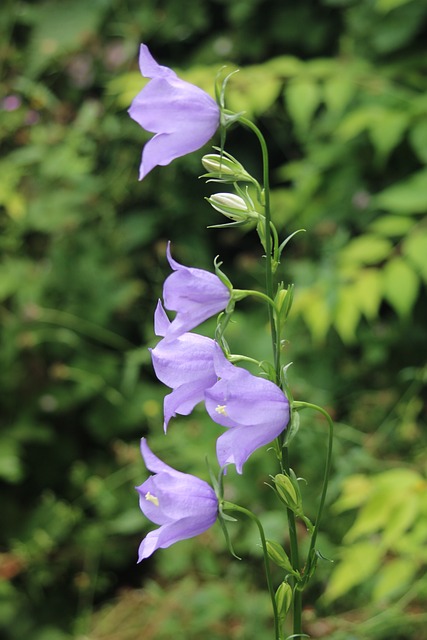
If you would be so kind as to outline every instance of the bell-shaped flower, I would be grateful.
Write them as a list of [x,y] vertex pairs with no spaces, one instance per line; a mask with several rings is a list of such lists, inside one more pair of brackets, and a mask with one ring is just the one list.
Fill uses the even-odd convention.
[[142,75],[151,80],[134,99],[129,110],[130,115],[144,130],[157,134],[144,146],[138,179],[143,179],[151,169],[157,165],[166,165],[176,158],[187,154],[200,148],[213,136],[219,125],[220,119],[220,110],[214,99],[201,89],[177,77],[176,73],[169,68],[159,65],[153,58],[146,45],[140,44],[139,64]]
[[229,288],[224,284],[217,275],[201,269],[183,266],[174,260],[171,255],[169,242],[167,249],[167,257],[170,265],[174,272],[164,281],[163,294],[164,304],[167,310],[176,311],[176,315],[165,333],[165,339],[169,340],[191,330],[209,318],[225,309],[230,301],[231,295]]
[[211,527],[217,518],[218,510],[218,501],[214,491],[210,485],[195,476],[179,472],[165,464],[151,452],[144,437],[141,441],[141,452],[147,469],[154,473],[142,484],[135,488],[139,494],[139,504],[142,512],[147,518],[161,527],[151,532],[144,538],[139,547],[138,562],[150,556],[157,548],[166,548],[179,541],[193,537],[202,533]]
[[205,402],[207,411],[213,420],[228,430],[217,439],[217,457],[220,465],[234,464],[238,473],[242,473],[242,466],[254,451],[274,440],[287,426],[289,419],[289,402],[280,388],[270,381],[253,375],[246,370],[235,366],[226,359],[217,344],[214,365],[219,381],[205,392]]
[[[191,333],[185,333],[173,340],[161,340],[154,349],[150,349],[154,369],[158,380],[174,390],[164,399],[164,427],[166,431],[170,419],[177,414],[188,415],[198,403],[204,400],[204,393],[206,389],[214,385],[217,380],[214,365],[215,342],[211,339],[203,336]],[[155,313],[155,333],[159,336],[165,336],[171,324],[159,300]]]

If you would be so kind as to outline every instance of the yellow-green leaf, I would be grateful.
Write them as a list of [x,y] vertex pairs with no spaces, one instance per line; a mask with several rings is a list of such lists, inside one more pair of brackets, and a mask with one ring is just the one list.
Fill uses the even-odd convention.
[[348,548],[344,548],[342,552],[342,560],[336,567],[332,573],[324,597],[325,601],[329,603],[335,600],[345,594],[354,587],[372,577],[376,572],[380,564],[382,553],[378,545],[373,542],[364,541],[354,544]]
[[384,564],[378,573],[376,583],[372,595],[374,602],[387,600],[392,597],[399,595],[406,590],[413,577],[417,570],[417,564],[414,558],[395,558]]
[[383,275],[381,269],[371,268],[367,268],[359,271],[355,282],[354,293],[357,299],[357,303],[362,312],[369,321],[377,317],[379,308],[383,295]]
[[385,266],[383,275],[384,279],[384,296],[391,305],[400,316],[407,316],[413,308],[418,294],[419,286],[419,277],[411,266],[402,258],[398,256],[389,261]]
[[361,265],[371,265],[382,261],[388,257],[392,249],[392,244],[387,238],[372,234],[365,234],[350,241],[347,246],[342,249],[340,257],[342,263],[346,265],[350,264]]
[[319,84],[313,79],[309,77],[300,77],[291,80],[288,84],[285,91],[286,99],[289,112],[292,119],[295,124],[298,134],[304,136],[307,132],[311,123],[314,114],[322,98]]
[[427,232],[422,230],[417,230],[404,240],[402,248],[403,253],[410,263],[417,269],[419,274],[426,283],[427,281]]
[[389,187],[373,197],[374,204],[378,207],[396,213],[406,214],[410,215],[414,214],[427,212],[427,168],[413,174],[409,178]]

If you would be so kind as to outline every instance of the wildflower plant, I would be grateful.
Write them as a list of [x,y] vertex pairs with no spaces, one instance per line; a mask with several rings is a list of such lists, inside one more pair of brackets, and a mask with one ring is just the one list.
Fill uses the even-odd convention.
[[[173,390],[164,399],[164,430],[176,414],[187,415],[202,401],[211,420],[225,430],[217,438],[216,453],[219,470],[216,476],[211,469],[212,487],[193,476],[176,471],[158,459],[149,449],[144,438],[141,442],[141,452],[147,468],[155,474],[138,487],[141,509],[145,516],[160,527],[147,535],[140,545],[139,562],[156,550],[206,531],[218,518],[233,556],[227,527],[234,518],[229,513],[241,514],[251,519],[258,528],[263,551],[267,586],[271,599],[274,622],[274,640],[285,640],[285,620],[292,619],[292,638],[303,637],[301,618],[303,592],[314,573],[320,553],[317,548],[317,538],[326,496],[332,454],[333,422],[325,410],[309,402],[294,400],[287,379],[288,363],[283,362],[284,329],[292,306],[294,287],[279,280],[282,253],[295,233],[281,241],[271,216],[269,184],[269,161],[266,143],[259,128],[241,113],[233,113],[225,107],[225,90],[229,76],[216,89],[216,102],[200,89],[179,79],[173,71],[156,63],[145,44],[140,47],[141,74],[152,79],[131,104],[130,114],[142,127],[157,134],[144,147],[140,172],[141,180],[156,165],[165,165],[180,156],[202,147],[218,131],[221,144],[202,159],[207,181],[233,187],[234,192],[219,192],[206,199],[228,221],[215,227],[251,225],[256,230],[264,252],[265,291],[235,289],[216,259],[213,272],[181,265],[172,257],[170,243],[167,248],[167,259],[172,270],[163,286],[163,304],[159,301],[154,316],[155,332],[161,339],[151,351],[153,366],[158,379]],[[276,541],[266,539],[261,520],[247,508],[223,499],[227,467],[232,464],[240,475],[249,456],[262,447],[274,452],[274,468],[267,482],[286,511],[289,531],[289,550]],[[329,428],[325,452],[325,471],[316,518],[311,522],[304,512],[299,479],[290,466],[290,445],[298,433],[299,415],[302,410],[313,410],[323,415]],[[271,356],[258,363],[250,354],[231,354],[226,338],[227,327],[240,300],[251,295],[265,303],[269,320],[272,349]],[[242,163],[224,149],[227,129],[238,124],[250,130],[259,140],[263,168],[262,184],[249,174]],[[301,559],[296,520],[303,522],[310,539],[307,556]],[[218,314],[217,327],[211,338],[192,332],[205,320]],[[281,584],[273,585],[270,567],[272,562],[283,571]],[[255,376],[240,365],[249,361],[259,369]],[[165,310],[175,314],[171,321]]]

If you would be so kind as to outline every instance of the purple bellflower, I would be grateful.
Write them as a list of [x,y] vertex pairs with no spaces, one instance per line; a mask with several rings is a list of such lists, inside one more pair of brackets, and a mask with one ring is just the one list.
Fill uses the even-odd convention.
[[[204,393],[206,389],[214,385],[217,381],[214,365],[215,343],[212,339],[194,333],[185,333],[173,340],[161,340],[154,349],[150,349],[154,369],[158,380],[174,390],[164,399],[164,428],[166,432],[169,420],[177,414],[188,415],[198,403],[204,400]],[[159,336],[165,336],[171,324],[159,300],[155,313],[155,333]]]
[[134,99],[129,110],[130,115],[140,126],[148,131],[157,134],[144,146],[138,179],[142,180],[156,165],[168,165],[172,160],[201,148],[213,136],[219,125],[220,119],[220,110],[214,99],[201,89],[178,78],[174,71],[157,63],[153,58],[145,44],[140,45],[139,65],[142,75],[151,80]]
[[214,274],[201,269],[187,267],[180,264],[172,258],[170,250],[170,243],[168,243],[167,256],[169,263],[174,272],[164,281],[163,294],[164,304],[166,309],[177,312],[176,316],[169,326],[165,333],[165,339],[169,340],[178,337],[184,333],[191,330],[209,318],[225,309],[230,301],[231,293],[227,286]]
[[141,438],[141,453],[147,468],[156,475],[151,476],[142,484],[135,488],[139,494],[139,502],[141,510],[146,517],[160,527],[147,535],[140,544],[138,556],[138,563],[150,556],[159,548],[166,548],[179,541],[199,535],[211,527],[217,518],[218,510],[218,501],[214,491],[209,484],[194,476],[176,471],[164,463],[151,452],[144,438]]
[[226,358],[217,344],[214,364],[216,373],[220,379],[214,386],[205,392],[205,401],[207,412],[214,421],[228,429],[217,441],[217,458],[221,467],[234,463],[238,474],[242,473],[243,464],[256,449],[273,441],[286,427],[289,420],[289,402],[280,388],[270,381],[254,376],[244,369],[234,366]]

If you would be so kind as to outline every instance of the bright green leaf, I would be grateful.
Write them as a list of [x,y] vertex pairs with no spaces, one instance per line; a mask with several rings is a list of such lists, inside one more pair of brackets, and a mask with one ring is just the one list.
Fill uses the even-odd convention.
[[386,13],[394,9],[410,2],[413,0],[376,0],[376,6],[377,10],[383,13]]
[[342,550],[342,559],[333,572],[330,578],[324,597],[326,602],[330,603],[345,594],[354,587],[362,583],[373,576],[376,572],[380,564],[382,553],[380,547],[373,542],[362,541]]
[[386,264],[384,268],[384,296],[400,316],[407,316],[413,308],[418,294],[419,286],[419,278],[416,273],[402,257],[395,257]]
[[409,139],[413,149],[418,156],[421,161],[427,164],[427,118],[424,118],[412,126],[409,132]]
[[413,226],[413,222],[409,217],[394,215],[385,215],[377,218],[369,227],[369,229],[379,234],[390,237],[404,236]]
[[354,287],[350,286],[342,286],[338,292],[338,301],[334,318],[334,325],[343,342],[350,343],[355,339],[356,329],[359,322],[361,313],[357,298],[354,291]]
[[369,134],[378,157],[380,161],[385,160],[402,139],[408,123],[409,114],[407,112],[387,109],[379,109],[369,126]]
[[324,93],[324,100],[328,109],[336,115],[341,114],[347,106],[355,93],[356,87],[355,78],[351,77],[351,75],[343,75],[343,69],[339,69],[340,73],[329,78],[325,81],[323,89]]
[[340,255],[341,261],[344,265],[370,265],[379,263],[389,256],[393,248],[390,241],[377,235],[371,234],[365,234],[350,241],[346,247],[342,250]]
[[402,249],[403,253],[407,258],[408,260],[418,271],[423,280],[427,283],[427,232],[421,229],[419,230],[415,230],[413,234],[408,237],[404,240]]
[[418,566],[414,558],[393,558],[384,564],[378,573],[376,583],[372,595],[374,602],[383,601],[400,594],[407,590],[408,586],[417,570]]
[[409,178],[387,188],[372,198],[377,207],[396,213],[409,214],[425,213],[427,210],[427,168],[413,174]]
[[368,320],[372,320],[377,317],[383,294],[383,277],[381,269],[370,268],[359,270],[355,284],[354,293],[359,307]]
[[303,136],[307,133],[314,114],[321,101],[321,92],[319,84],[311,78],[307,77],[293,79],[290,81],[285,90],[286,99],[289,112],[292,119],[299,134]]

